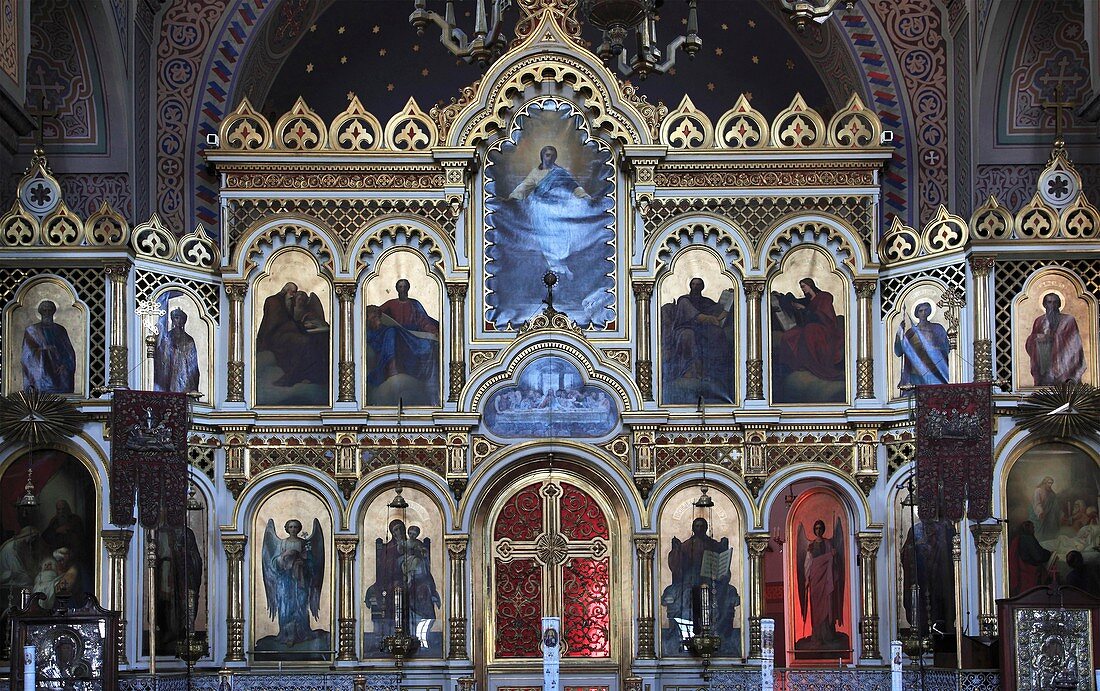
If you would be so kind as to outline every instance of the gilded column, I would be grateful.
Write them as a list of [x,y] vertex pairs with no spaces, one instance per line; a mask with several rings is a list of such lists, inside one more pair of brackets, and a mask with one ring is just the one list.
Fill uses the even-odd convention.
[[652,357],[650,344],[651,326],[650,318],[652,297],[654,292],[654,281],[634,281],[631,286],[635,297],[636,311],[635,320],[637,325],[636,358],[635,371],[636,381],[644,400],[653,400],[652,369]]
[[877,287],[877,279],[858,279],[854,283],[857,300],[857,309],[860,321],[857,345],[856,376],[857,392],[856,397],[860,399],[870,399],[875,397],[874,386],[874,371],[873,348],[874,343],[873,326],[875,321],[872,311],[873,305],[872,298]]
[[862,651],[861,657],[865,659],[882,659],[879,647],[879,620],[877,596],[877,582],[876,563],[878,551],[882,540],[882,532],[860,532],[857,536],[859,555],[859,570],[861,586],[861,606],[862,614],[859,627],[861,637]]
[[978,558],[977,567],[979,601],[978,606],[978,617],[981,636],[993,638],[997,636],[998,625],[995,606],[994,567],[994,551],[1003,529],[999,523],[981,523],[971,525],[971,531],[975,539]]
[[126,630],[127,626],[126,611],[126,564],[130,543],[133,536],[133,530],[125,529],[113,529],[100,531],[104,546],[108,554],[108,596],[106,605],[108,609],[120,612],[118,651],[118,660],[120,665],[128,664],[126,649]]
[[339,302],[340,318],[339,347],[338,382],[338,402],[355,402],[355,382],[354,341],[354,302],[357,290],[357,284],[353,282],[336,282],[334,286],[334,291]]
[[448,401],[458,401],[466,379],[465,346],[465,302],[469,286],[464,282],[449,282],[445,285],[450,304],[451,324],[451,354],[449,366],[449,378]]
[[993,380],[992,345],[989,322],[993,307],[990,303],[988,279],[995,266],[995,258],[991,256],[971,256],[969,260],[973,282],[974,348],[974,365],[973,380],[977,382]]
[[468,543],[468,537],[463,535],[444,536],[450,564],[450,612],[448,622],[448,659],[461,660],[469,659],[467,649],[467,629],[468,625],[466,609],[465,586],[469,581],[466,576],[466,563]]
[[747,366],[746,399],[759,400],[764,399],[763,386],[762,330],[761,315],[761,301],[765,288],[765,282],[761,280],[749,280],[745,279],[742,283],[746,298],[748,331],[747,338]]
[[356,660],[355,628],[356,629],[354,580],[354,559],[359,539],[358,536],[336,536],[335,541],[339,565],[339,605],[337,655],[336,660],[340,662]]
[[654,555],[657,545],[657,538],[650,536],[635,536],[634,541],[637,557],[638,579],[638,605],[637,627],[638,645],[637,658],[642,659],[655,659],[655,621],[653,611],[653,579]]
[[223,535],[222,540],[227,559],[227,646],[225,662],[245,662],[244,641],[243,584],[244,552],[247,540],[246,535]]
[[749,640],[749,658],[760,658],[762,649],[761,640],[761,629],[760,622],[763,617],[764,595],[764,554],[770,543],[770,535],[766,533],[746,533],[746,543],[749,551],[750,563]]
[[245,296],[247,292],[247,284],[243,282],[226,282],[224,288],[229,304],[229,355],[227,365],[227,385],[226,402],[244,402],[244,334],[243,305]]
[[109,369],[108,388],[125,388],[129,386],[129,377],[127,335],[127,327],[129,316],[127,308],[127,293],[126,289],[131,265],[128,261],[108,263],[103,270],[109,281],[111,307],[110,322]]

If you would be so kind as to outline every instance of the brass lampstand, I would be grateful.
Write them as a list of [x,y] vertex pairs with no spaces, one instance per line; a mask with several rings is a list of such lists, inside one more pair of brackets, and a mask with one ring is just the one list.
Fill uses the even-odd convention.
[[412,657],[419,650],[420,642],[418,638],[408,633],[405,623],[406,614],[405,609],[405,588],[397,585],[394,592],[394,633],[384,637],[382,643],[382,649],[394,658],[396,667],[400,668],[405,659]]
[[712,622],[713,594],[711,585],[705,582],[699,586],[699,610],[696,619],[697,624],[695,633],[686,643],[695,656],[702,658],[702,664],[703,668],[702,677],[704,681],[709,680],[709,672],[710,658],[718,651],[722,643],[722,637],[712,632]]

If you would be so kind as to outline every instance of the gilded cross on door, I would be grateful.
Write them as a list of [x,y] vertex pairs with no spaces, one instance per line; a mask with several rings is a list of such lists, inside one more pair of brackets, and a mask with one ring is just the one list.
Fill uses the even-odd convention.
[[537,657],[541,616],[558,616],[562,617],[564,656],[569,657],[608,657],[610,634],[610,581],[609,528],[603,510],[590,495],[574,485],[548,480],[525,487],[508,499],[497,517],[493,532],[495,649],[498,657]]

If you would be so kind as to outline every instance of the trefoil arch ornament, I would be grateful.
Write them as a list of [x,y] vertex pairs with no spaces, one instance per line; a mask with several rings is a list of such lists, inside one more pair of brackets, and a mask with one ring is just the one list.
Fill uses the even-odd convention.
[[442,230],[421,218],[397,215],[388,217],[382,221],[363,228],[348,244],[348,265],[344,269],[356,276],[373,271],[381,254],[394,247],[405,247],[420,254],[426,263],[442,274],[449,275],[457,264],[455,252]]
[[279,250],[285,247],[297,247],[312,255],[321,271],[332,279],[342,258],[339,245],[328,230],[307,219],[292,217],[279,217],[260,224],[244,237],[230,258],[229,263],[230,272],[243,276],[250,276]]
[[779,224],[761,244],[762,248],[757,266],[765,266],[778,264],[786,254],[796,247],[804,245],[815,245],[822,249],[833,257],[834,262],[846,265],[853,274],[862,272],[870,262],[870,258],[858,236],[840,220],[820,214],[815,214],[813,218],[797,217],[789,218]]

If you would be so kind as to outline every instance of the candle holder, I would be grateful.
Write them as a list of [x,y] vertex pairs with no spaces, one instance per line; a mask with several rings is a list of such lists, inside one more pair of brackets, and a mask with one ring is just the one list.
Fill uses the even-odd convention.
[[699,611],[696,620],[696,632],[685,642],[694,655],[702,659],[702,677],[704,681],[709,680],[709,671],[710,659],[719,649],[722,643],[722,637],[712,632],[712,616],[713,594],[711,584],[703,583],[699,588]]
[[401,668],[405,660],[412,657],[420,649],[420,642],[417,637],[408,633],[405,624],[405,610],[404,601],[405,589],[398,585],[394,591],[394,633],[384,637],[382,641],[382,650],[394,658],[396,667]]

